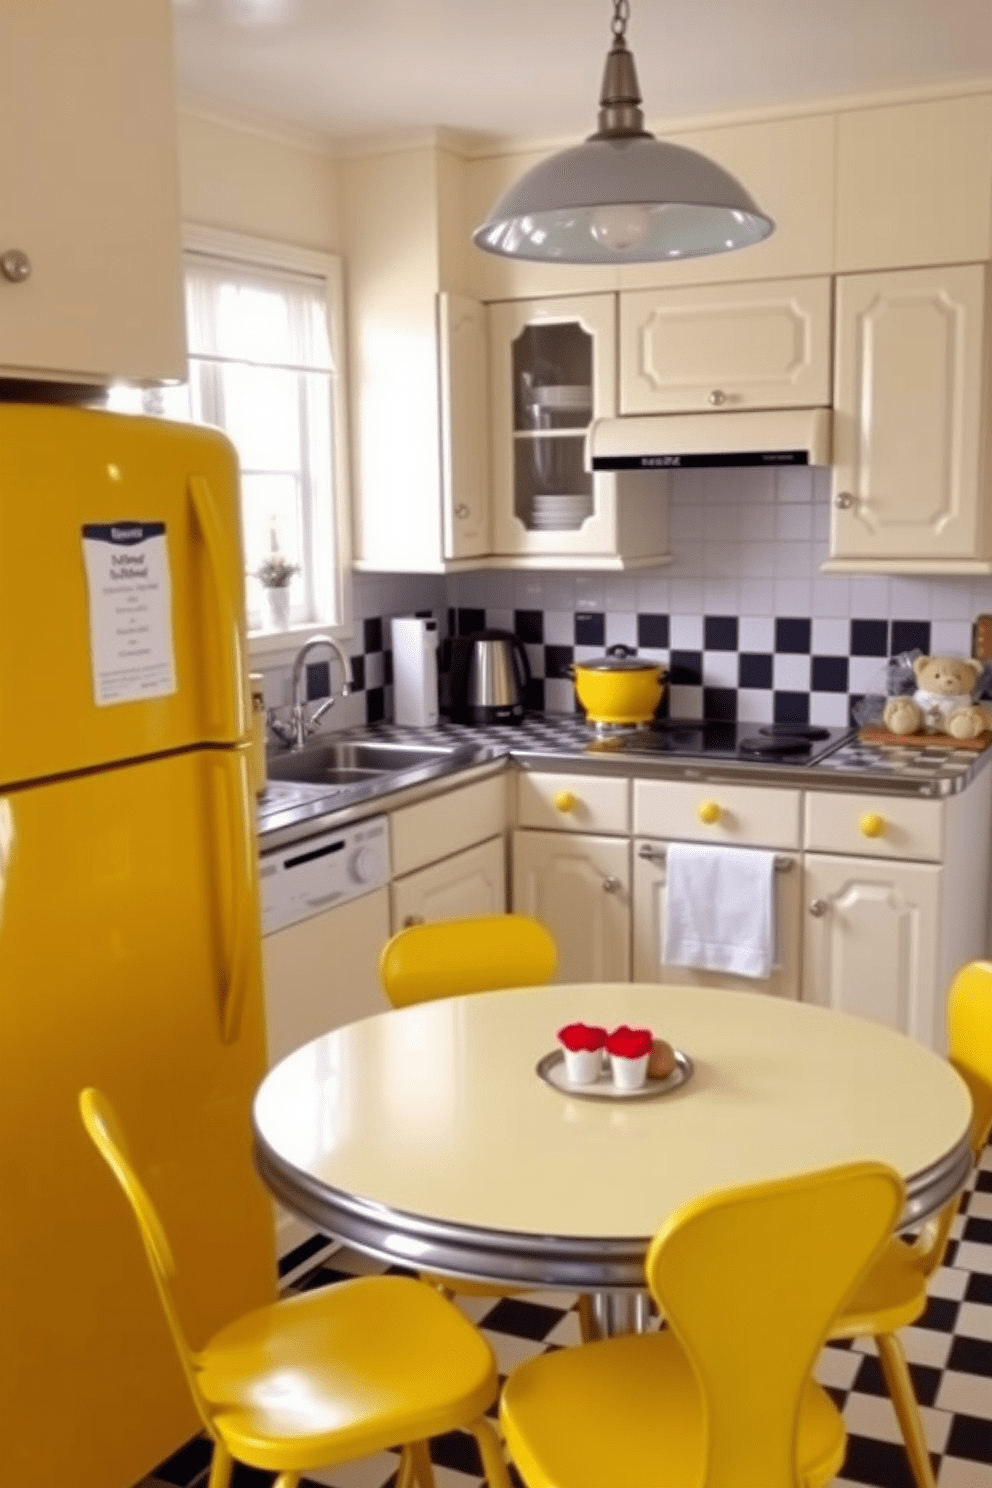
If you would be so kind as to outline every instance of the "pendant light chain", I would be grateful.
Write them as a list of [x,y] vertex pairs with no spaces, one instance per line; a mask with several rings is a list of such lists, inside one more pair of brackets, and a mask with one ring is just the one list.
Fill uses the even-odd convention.
[[616,45],[625,46],[625,34],[630,15],[630,9],[629,0],[614,0],[614,14],[611,25],[611,31]]

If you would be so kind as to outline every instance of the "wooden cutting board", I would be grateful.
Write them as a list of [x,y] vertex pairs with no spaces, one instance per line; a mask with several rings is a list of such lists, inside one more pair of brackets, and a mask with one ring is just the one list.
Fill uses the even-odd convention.
[[915,733],[911,734],[898,734],[890,732],[880,726],[867,725],[860,728],[859,739],[863,742],[877,744],[923,747],[934,747],[982,751],[992,743],[992,732],[987,731],[976,737],[968,739],[961,739],[945,734]]

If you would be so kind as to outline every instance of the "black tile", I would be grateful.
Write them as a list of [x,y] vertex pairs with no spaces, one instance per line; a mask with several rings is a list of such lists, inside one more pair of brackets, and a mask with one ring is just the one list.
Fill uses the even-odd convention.
[[992,1378],[992,1340],[982,1340],[959,1336],[953,1341],[947,1363],[947,1368],[966,1373]]
[[962,1414],[954,1414],[945,1450],[946,1455],[984,1463],[992,1463],[992,1426],[988,1418],[977,1418]]
[[968,1216],[965,1220],[963,1231],[960,1237],[963,1240],[992,1246],[992,1219],[988,1219]]
[[668,680],[670,684],[699,686],[702,682],[702,669],[703,657],[700,651],[674,650],[669,655],[670,668]]
[[926,1328],[945,1333],[954,1333],[960,1304],[957,1300],[935,1296],[929,1296],[925,1310],[913,1326]]
[[773,658],[771,654],[751,653],[741,653],[739,657],[738,678],[740,687],[745,688],[771,689],[773,682]]
[[992,1193],[992,1170],[981,1170],[976,1174],[974,1187],[976,1191]]
[[918,649],[924,654],[930,654],[931,622],[919,621],[892,620],[891,627],[890,651],[893,656]]
[[392,684],[393,680],[393,653],[391,649],[387,649],[383,654],[384,658],[383,671],[383,685],[388,686]]
[[811,668],[811,690],[815,692],[831,692],[844,693],[848,691],[849,671],[849,658],[839,656],[813,656]]
[[330,1285],[351,1279],[353,1273],[336,1269],[330,1265],[318,1267],[294,1284],[291,1290],[301,1293],[319,1290]]
[[545,677],[571,680],[569,671],[574,661],[574,648],[570,646],[558,645],[544,645]]
[[736,651],[738,646],[738,620],[736,616],[704,616],[704,651]]
[[655,649],[666,649],[669,644],[669,616],[660,614],[644,613],[637,616],[637,642],[639,647]]
[[543,644],[544,638],[544,615],[542,610],[516,610],[514,614],[514,631],[518,638],[525,643]]
[[531,677],[525,682],[524,691],[524,706],[527,711],[543,712],[545,705],[545,692],[544,679]]
[[811,622],[810,618],[784,617],[775,620],[775,653],[796,654],[809,654],[811,649]]
[[284,1276],[327,1247],[330,1242],[328,1237],[316,1233],[280,1259],[278,1263],[278,1275]]
[[369,688],[366,692],[366,722],[370,724],[382,721],[385,716],[385,696],[383,687]]
[[809,723],[809,694],[789,691],[774,691],[773,696],[773,722]]
[[363,620],[363,650],[366,654],[379,652],[383,650],[383,626],[381,617],[371,617]]
[[357,692],[363,691],[365,687],[365,659],[364,655],[351,657],[352,685],[352,691]]
[[457,634],[464,636],[486,628],[485,610],[480,608],[458,608],[457,613]]
[[605,646],[605,614],[601,612],[576,612],[574,618],[574,639],[576,645],[591,646]]
[[231,1488],[271,1488],[277,1474],[249,1467],[241,1463],[236,1463],[231,1479]]
[[850,654],[856,656],[873,656],[884,657],[888,656],[888,622],[884,620],[851,619]]
[[479,1320],[478,1326],[485,1331],[494,1331],[536,1341],[543,1340],[566,1314],[565,1310],[513,1298],[503,1298]]
[[155,1469],[151,1476],[164,1483],[175,1485],[185,1488],[207,1468],[212,1456],[212,1443],[204,1437],[196,1437],[188,1442]]
[[846,1454],[842,1474],[845,1480],[878,1488],[916,1488],[903,1444],[872,1439],[851,1434],[848,1438]]
[[330,691],[330,666],[327,660],[308,664],[306,668],[306,695],[308,701],[327,698]]
[[724,721],[737,721],[737,690],[730,688],[703,688],[703,718]]
[[477,1481],[482,1475],[482,1463],[477,1445],[473,1437],[467,1432],[456,1431],[431,1438],[429,1445],[431,1461],[435,1465],[465,1474]]
[[992,1275],[976,1272],[971,1274],[967,1283],[964,1296],[964,1300],[985,1305],[992,1306]]
[[457,632],[456,611],[454,607],[449,607],[447,611],[447,632],[449,637],[454,636]]

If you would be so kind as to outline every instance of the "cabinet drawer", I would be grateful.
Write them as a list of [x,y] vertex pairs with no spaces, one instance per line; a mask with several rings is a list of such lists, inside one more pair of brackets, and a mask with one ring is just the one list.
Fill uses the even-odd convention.
[[507,824],[507,774],[501,774],[397,810],[391,814],[392,865],[394,876],[399,876],[451,855],[488,838],[504,832]]
[[627,833],[629,829],[629,781],[622,779],[535,772],[526,771],[517,776],[517,822],[519,826],[550,830],[615,833]]
[[636,834],[730,846],[758,846],[787,849],[800,847],[801,798],[800,791],[738,785],[639,780],[634,782],[634,830]]
[[805,847],[810,850],[877,857],[939,861],[943,854],[944,830],[944,805],[938,801],[925,801],[859,794],[811,793],[806,798]]

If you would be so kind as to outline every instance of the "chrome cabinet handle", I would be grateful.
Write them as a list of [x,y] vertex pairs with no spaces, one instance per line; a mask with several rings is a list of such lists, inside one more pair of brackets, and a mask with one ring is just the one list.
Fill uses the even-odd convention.
[[0,271],[5,279],[12,283],[21,283],[30,276],[32,266],[29,257],[21,249],[9,249],[0,254]]
[[708,397],[708,401],[711,406],[718,407],[723,406],[727,401],[727,394],[719,388],[710,392]]
[[604,892],[611,894],[616,894],[620,892],[622,888],[622,883],[620,879],[614,876],[608,876],[603,881],[602,885]]
[[838,509],[847,510],[851,508],[854,504],[854,496],[848,492],[841,492],[836,495],[834,504]]
[[455,511],[456,518],[464,519],[470,515],[471,508],[467,505],[463,503],[456,506]]
[[812,916],[819,918],[824,916],[827,912],[828,906],[827,902],[821,899],[814,899],[810,904],[809,911]]

